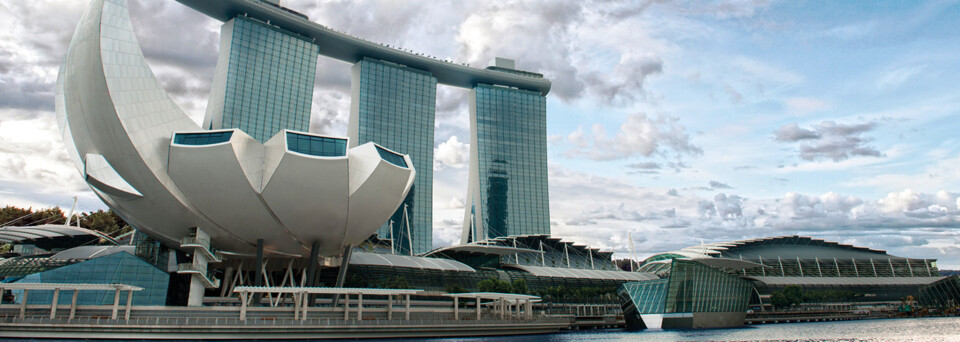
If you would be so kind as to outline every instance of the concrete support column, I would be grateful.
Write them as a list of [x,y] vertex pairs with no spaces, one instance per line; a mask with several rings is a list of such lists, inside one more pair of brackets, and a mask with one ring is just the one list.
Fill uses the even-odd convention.
[[453,298],[453,302],[454,308],[453,306],[454,318],[455,320],[459,320],[459,307],[458,298],[460,297],[455,297]]
[[349,312],[349,294],[344,294],[344,320],[345,322],[348,318]]
[[504,298],[502,296],[500,299],[499,308],[500,318],[503,319],[505,318],[505,308],[506,302]]
[[132,303],[132,297],[133,291],[128,289],[127,293],[127,297],[125,313],[125,320],[129,320],[131,311]]
[[53,298],[51,304],[50,319],[55,318],[56,313],[58,304],[58,300],[60,289],[56,287],[53,294]]
[[[305,302],[301,304],[301,305],[303,312],[302,311],[301,319],[305,321],[307,318],[308,308],[310,307],[307,302],[306,304]],[[301,301],[307,301],[311,299],[311,298],[308,293],[305,292],[301,294]]]
[[112,310],[112,314],[111,319],[115,320],[117,319],[119,306],[120,294],[121,290],[118,288],[115,292],[115,296]]
[[28,299],[29,292],[30,291],[25,289],[23,293],[23,296],[21,300],[20,311],[20,318],[23,319],[25,318],[26,307]]
[[301,293],[293,293],[292,295],[294,303],[294,319],[299,321],[300,317],[300,313],[301,301],[302,301],[301,297]]
[[476,320],[479,321],[481,317],[481,302],[482,300],[480,296],[476,297]]
[[387,318],[388,320],[392,320],[393,305],[393,296],[391,295],[387,295],[387,305],[388,303],[387,312]]
[[[264,239],[257,239],[257,244],[255,264],[254,267],[255,267],[254,286],[258,287],[262,286],[263,278],[263,261]],[[259,306],[262,293],[254,293],[253,296],[254,306]]]
[[410,294],[406,294],[405,297],[405,319],[408,320],[410,319]]
[[362,320],[363,310],[363,294],[359,292],[358,297],[357,316],[357,320]]
[[247,292],[241,292],[240,295],[241,302],[240,317],[241,322],[246,320],[246,314],[248,302]]
[[69,319],[71,319],[75,318],[76,309],[79,291],[75,289],[72,296],[71,303]]

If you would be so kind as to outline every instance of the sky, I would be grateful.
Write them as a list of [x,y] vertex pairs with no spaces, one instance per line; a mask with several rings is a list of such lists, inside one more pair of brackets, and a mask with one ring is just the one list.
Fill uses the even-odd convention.
[[[517,68],[544,74],[554,84],[547,98],[547,116],[551,230],[555,236],[628,256],[631,238],[640,257],[705,243],[785,235],[802,235],[885,250],[894,255],[938,259],[941,268],[960,269],[960,150],[955,134],[960,116],[960,5],[957,1],[833,2],[742,0],[681,1],[559,0],[453,1],[327,1],[285,0],[281,4],[309,16],[311,20],[361,38],[483,68],[495,56],[515,59]],[[0,1],[0,195],[0,205],[70,208],[76,195],[82,210],[106,208],[91,192],[67,156],[55,122],[53,93],[57,70],[86,0]],[[199,123],[204,113],[218,51],[220,23],[171,0],[132,0],[129,9],[143,49],[155,73],[178,104]],[[468,89],[438,87],[434,166],[434,222],[434,246],[459,242],[469,160]],[[310,131],[345,136],[350,100],[350,64],[322,57],[318,61]]]

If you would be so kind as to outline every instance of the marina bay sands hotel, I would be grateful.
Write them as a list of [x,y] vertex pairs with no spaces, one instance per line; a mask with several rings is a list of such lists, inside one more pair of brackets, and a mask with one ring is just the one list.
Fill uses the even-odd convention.
[[497,58],[485,70],[445,61],[352,37],[312,22],[304,15],[281,6],[278,1],[236,0],[177,0],[186,5],[223,22],[219,54],[210,98],[203,127],[210,130],[237,128],[263,143],[282,130],[308,131],[318,55],[352,63],[351,105],[348,132],[350,147],[373,142],[410,156],[417,170],[413,186],[397,211],[377,232],[379,238],[392,240],[399,252],[419,254],[432,249],[433,150],[435,134],[436,91],[439,84],[469,89],[470,135],[470,169],[462,238],[462,243],[512,235],[549,234],[546,137],[546,96],[552,84],[540,74],[517,70],[512,60]]

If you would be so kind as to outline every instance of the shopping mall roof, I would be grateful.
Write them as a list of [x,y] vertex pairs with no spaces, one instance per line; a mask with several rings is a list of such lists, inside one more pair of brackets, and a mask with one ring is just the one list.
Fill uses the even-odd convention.
[[436,249],[424,254],[424,256],[430,256],[435,254],[458,253],[464,253],[485,254],[502,256],[503,255],[511,255],[519,253],[543,253],[542,251],[525,248],[517,248],[513,247],[488,244],[482,244],[472,243],[470,244],[449,246]]
[[704,258],[748,259],[753,260],[761,259],[770,260],[779,258],[788,259],[869,259],[882,260],[894,258],[899,260],[904,258],[890,255],[885,251],[807,237],[794,235],[753,239],[725,242],[703,244],[698,246],[687,247],[680,250],[657,254],[647,259],[647,262],[673,258],[695,259]]
[[743,278],[756,280],[768,285],[781,286],[791,285],[810,286],[894,286],[898,285],[909,286],[926,285],[940,280],[947,277],[942,276],[926,277],[785,277],[763,276],[752,276]]
[[47,225],[14,227],[10,226],[4,227],[0,227],[0,243],[25,244],[33,244],[44,249],[71,247],[98,240],[102,238],[114,243],[117,243],[114,239],[102,233],[84,228],[66,225],[51,225]]
[[503,267],[508,268],[513,268],[524,271],[538,277],[559,277],[581,279],[615,280],[638,281],[645,280],[660,279],[655,274],[642,272],[613,271],[584,269],[564,268],[549,267],[509,264],[504,264]]
[[377,266],[400,267],[437,270],[446,271],[454,271],[477,272],[473,268],[455,260],[391,254],[384,254],[354,251],[350,258],[350,265],[368,265]]

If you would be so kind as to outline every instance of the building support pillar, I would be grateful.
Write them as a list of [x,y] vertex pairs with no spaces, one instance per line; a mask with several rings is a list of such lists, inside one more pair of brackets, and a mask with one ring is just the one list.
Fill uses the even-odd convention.
[[362,320],[363,312],[363,294],[359,292],[358,296],[357,315],[357,320]]
[[20,318],[23,319],[25,318],[26,307],[28,299],[29,294],[29,290],[25,289],[24,291],[23,289],[23,296],[21,300],[20,307]]
[[453,306],[454,318],[455,320],[459,320],[459,309],[458,311],[459,304],[459,300],[458,302],[459,297],[453,297],[453,302],[454,308]]
[[72,296],[71,303],[69,319],[74,319],[75,317],[77,302],[79,290],[75,289]]
[[128,290],[127,292],[127,296],[125,312],[125,320],[129,321],[130,317],[132,304],[132,300],[133,290]]
[[479,321],[481,317],[481,302],[482,298],[479,296],[477,296],[476,299],[476,320]]
[[[341,255],[341,264],[336,281],[334,287],[341,288],[343,287],[347,273],[350,259],[352,254],[352,245],[347,245],[344,249]],[[340,294],[336,294],[333,299],[332,306],[336,307],[340,298]]]
[[117,319],[119,306],[120,294],[121,291],[118,287],[115,291],[115,296],[112,309],[112,314],[111,319],[115,320]]
[[[317,287],[317,271],[319,255],[319,241],[314,241],[311,245],[310,255],[308,261],[305,283],[307,287]],[[307,294],[304,305],[312,305],[315,301],[316,295]]]
[[248,293],[246,292],[241,292],[240,295],[241,302],[240,315],[239,319],[242,321],[246,321],[246,315],[248,303]]
[[394,301],[393,295],[387,295],[387,300],[388,304],[387,311],[387,318],[388,320],[392,320],[393,305],[393,299]]
[[58,304],[58,299],[60,291],[61,290],[57,287],[54,291],[52,300],[51,305],[50,317],[51,319],[55,318],[56,313]]
[[347,321],[349,316],[349,295],[350,294],[346,293],[344,295],[344,321]]
[[410,294],[406,294],[405,297],[405,319],[408,320],[410,319]]
[[[254,287],[261,287],[263,283],[263,263],[264,243],[264,239],[257,239],[256,255],[255,264]],[[253,305],[259,307],[262,294],[259,292],[253,294]]]

